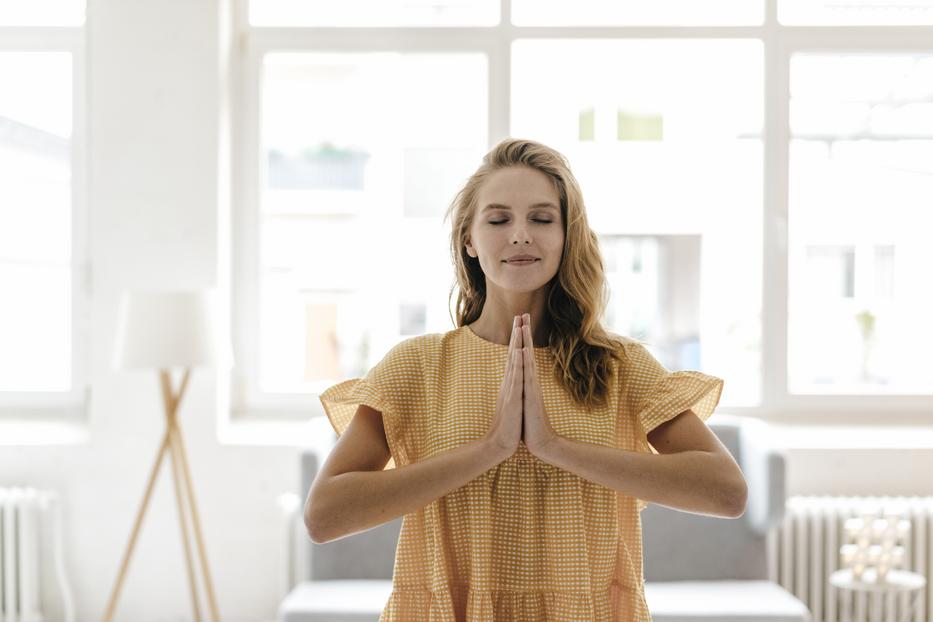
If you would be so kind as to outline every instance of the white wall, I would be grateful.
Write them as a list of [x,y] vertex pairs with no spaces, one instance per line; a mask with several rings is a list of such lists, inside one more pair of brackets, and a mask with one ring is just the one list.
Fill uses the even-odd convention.
[[[227,7],[219,0],[88,0],[88,107],[90,244],[93,264],[92,400],[86,442],[74,445],[0,446],[0,484],[18,483],[60,489],[64,501],[66,557],[80,621],[101,620],[165,425],[156,374],[113,372],[109,364],[120,289],[135,286],[226,286],[229,203],[223,69]],[[243,442],[220,443],[217,423],[225,408],[213,372],[194,371],[180,413],[221,618],[227,622],[270,620],[282,596],[285,547],[276,495],[298,489],[298,446],[311,440],[296,435],[281,445],[257,445],[247,433]],[[788,452],[789,494],[933,494],[933,481],[920,473],[933,473],[933,457],[923,437],[913,436],[915,449],[822,449],[820,443],[845,442],[841,438],[790,429],[785,440],[801,446]],[[170,470],[164,462],[118,604],[116,619],[137,622],[193,619]],[[60,619],[61,603],[54,589],[45,595],[52,619]],[[863,446],[870,447],[877,435],[862,436]],[[206,613],[206,595],[201,587],[202,613]],[[910,439],[894,434],[890,444]]]

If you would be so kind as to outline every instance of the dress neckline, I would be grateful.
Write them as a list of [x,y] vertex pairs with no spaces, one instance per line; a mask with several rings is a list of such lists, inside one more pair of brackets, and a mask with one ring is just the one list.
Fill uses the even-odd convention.
[[[488,346],[500,349],[507,350],[509,346],[506,344],[501,344],[493,342],[481,337],[473,331],[473,330],[468,324],[464,324],[463,327],[468,335],[470,336],[473,341],[479,342]],[[535,346],[534,351],[544,351],[549,349],[548,346],[539,347]]]

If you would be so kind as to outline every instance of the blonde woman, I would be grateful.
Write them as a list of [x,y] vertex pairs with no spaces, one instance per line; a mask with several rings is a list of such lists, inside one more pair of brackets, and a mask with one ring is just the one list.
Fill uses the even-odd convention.
[[407,339],[394,346],[365,377],[343,381],[319,396],[339,438],[313,483],[304,509],[309,537],[321,544],[404,516],[395,562],[392,593],[379,622],[536,620],[651,621],[643,590],[640,510],[650,502],[689,512],[732,518],[743,515],[748,488],[737,463],[705,424],[719,400],[724,380],[695,371],[667,371],[640,342],[607,332],[600,324],[607,291],[597,237],[588,225],[581,191],[563,155],[532,140],[505,139],[493,148],[450,205],[452,255],[458,289],[454,330]]

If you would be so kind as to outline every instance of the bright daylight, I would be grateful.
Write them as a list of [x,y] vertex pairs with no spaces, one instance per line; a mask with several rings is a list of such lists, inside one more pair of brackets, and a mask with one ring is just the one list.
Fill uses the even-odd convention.
[[114,0],[11,0],[0,3],[0,620],[7,622],[558,622],[933,622],[933,287],[933,0],[562,1],[550,0],[189,0],[169,3]]

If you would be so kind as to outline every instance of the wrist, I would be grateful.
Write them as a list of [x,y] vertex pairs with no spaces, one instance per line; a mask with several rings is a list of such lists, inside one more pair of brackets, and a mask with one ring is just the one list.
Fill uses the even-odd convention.
[[504,447],[493,438],[489,437],[483,437],[479,442],[480,451],[484,457],[491,463],[490,468],[508,459],[515,453],[515,449],[508,448]]
[[546,461],[555,453],[559,451],[559,446],[564,439],[556,434],[543,443],[535,446],[534,449],[529,448],[532,454],[533,454],[540,459]]

